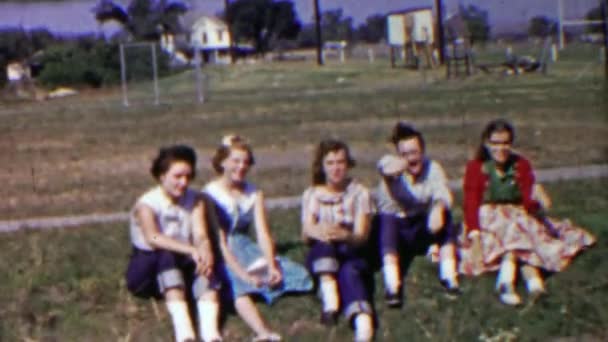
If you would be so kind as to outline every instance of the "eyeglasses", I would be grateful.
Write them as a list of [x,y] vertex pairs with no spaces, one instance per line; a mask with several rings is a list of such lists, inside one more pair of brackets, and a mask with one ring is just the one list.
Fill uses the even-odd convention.
[[417,150],[399,151],[399,153],[403,158],[416,157],[422,154],[422,152],[421,151],[416,149]]
[[510,140],[502,141],[494,140],[490,140],[486,143],[490,146],[493,147],[509,147],[513,144],[512,143]]

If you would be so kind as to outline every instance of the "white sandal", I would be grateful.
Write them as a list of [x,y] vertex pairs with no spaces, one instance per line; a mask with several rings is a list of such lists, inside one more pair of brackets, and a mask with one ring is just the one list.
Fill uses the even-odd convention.
[[516,306],[520,305],[522,301],[520,296],[516,293],[512,286],[511,286],[507,284],[502,284],[498,287],[499,297],[500,301],[504,304],[512,306]]
[[259,335],[253,338],[252,342],[277,342],[282,341],[282,337],[278,333],[272,332],[269,333],[261,335]]

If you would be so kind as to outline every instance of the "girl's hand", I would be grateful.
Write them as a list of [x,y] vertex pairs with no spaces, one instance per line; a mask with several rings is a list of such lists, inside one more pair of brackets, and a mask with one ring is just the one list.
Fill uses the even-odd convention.
[[478,231],[477,234],[473,234],[472,238],[472,258],[473,268],[475,273],[480,273],[483,267],[483,253],[480,235]]
[[310,231],[308,234],[309,237],[319,241],[328,243],[333,241],[335,226],[326,224],[322,224],[324,225],[319,225],[317,229],[314,229],[314,231]]
[[390,155],[386,155],[382,157],[378,163],[378,168],[380,172],[383,176],[389,177],[393,177],[401,175],[405,171],[407,167],[407,162],[405,159],[398,156]]
[[335,226],[328,230],[327,234],[330,241],[341,242],[345,242],[349,240],[352,234],[349,230],[338,226]]
[[200,264],[201,265],[197,264],[197,273],[206,277],[210,277],[213,271],[214,259],[213,251],[212,253],[209,245],[204,245],[198,248],[198,254],[200,258]]
[[203,272],[205,268],[205,263],[203,258],[199,250],[193,247],[192,246],[192,251],[190,252],[190,256],[195,263],[196,265],[195,272],[198,274],[203,275]]
[[444,224],[444,209],[442,204],[434,204],[429,214],[428,221],[428,228],[430,233],[436,234],[443,228]]
[[282,272],[280,268],[276,263],[277,262],[273,262],[271,266],[269,267],[268,272],[268,284],[270,287],[274,287],[279,285],[282,282],[283,278]]
[[257,288],[264,286],[265,282],[263,278],[259,276],[253,275],[248,274],[245,280],[248,283],[256,287]]

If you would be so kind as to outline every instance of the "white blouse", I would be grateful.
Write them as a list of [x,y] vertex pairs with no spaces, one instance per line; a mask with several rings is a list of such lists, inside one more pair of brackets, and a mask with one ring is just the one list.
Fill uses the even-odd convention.
[[155,249],[146,242],[142,229],[135,215],[135,211],[138,206],[144,205],[152,209],[155,215],[156,222],[159,228],[161,233],[182,242],[190,243],[192,240],[192,225],[191,214],[197,202],[198,193],[188,188],[185,193],[177,203],[173,203],[160,186],[157,186],[147,192],[139,198],[131,211],[130,220],[130,230],[131,242],[136,248],[149,251]]
[[[428,169],[423,170],[423,174],[416,179],[405,171],[399,178],[401,183],[413,196],[418,202],[430,207],[434,201],[442,201],[447,207],[451,207],[453,202],[453,197],[448,185],[448,181],[445,171],[439,163],[433,160],[429,160]],[[375,201],[379,212],[383,213],[396,214],[399,216],[407,216],[408,214],[392,197],[385,181],[381,180],[375,192]]]

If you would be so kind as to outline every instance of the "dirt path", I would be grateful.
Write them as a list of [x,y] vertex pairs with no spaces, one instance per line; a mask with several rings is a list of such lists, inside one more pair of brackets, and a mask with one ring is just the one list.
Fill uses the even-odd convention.
[[[118,213],[81,215],[75,216],[40,218],[36,218],[20,220],[16,220],[0,221],[0,233],[4,233],[30,229],[35,230],[42,230],[60,228],[67,228],[93,224],[120,222],[127,222],[129,215],[126,211]],[[600,164],[596,165],[590,165],[556,168],[537,171],[537,177],[540,182],[545,183],[555,182],[559,181],[608,177],[608,164]],[[296,196],[294,197],[282,197],[272,198],[267,200],[267,207],[270,209],[286,209],[298,207],[300,203],[300,198]],[[450,182],[450,187],[454,190],[460,189],[461,185],[460,180],[455,180]]]

